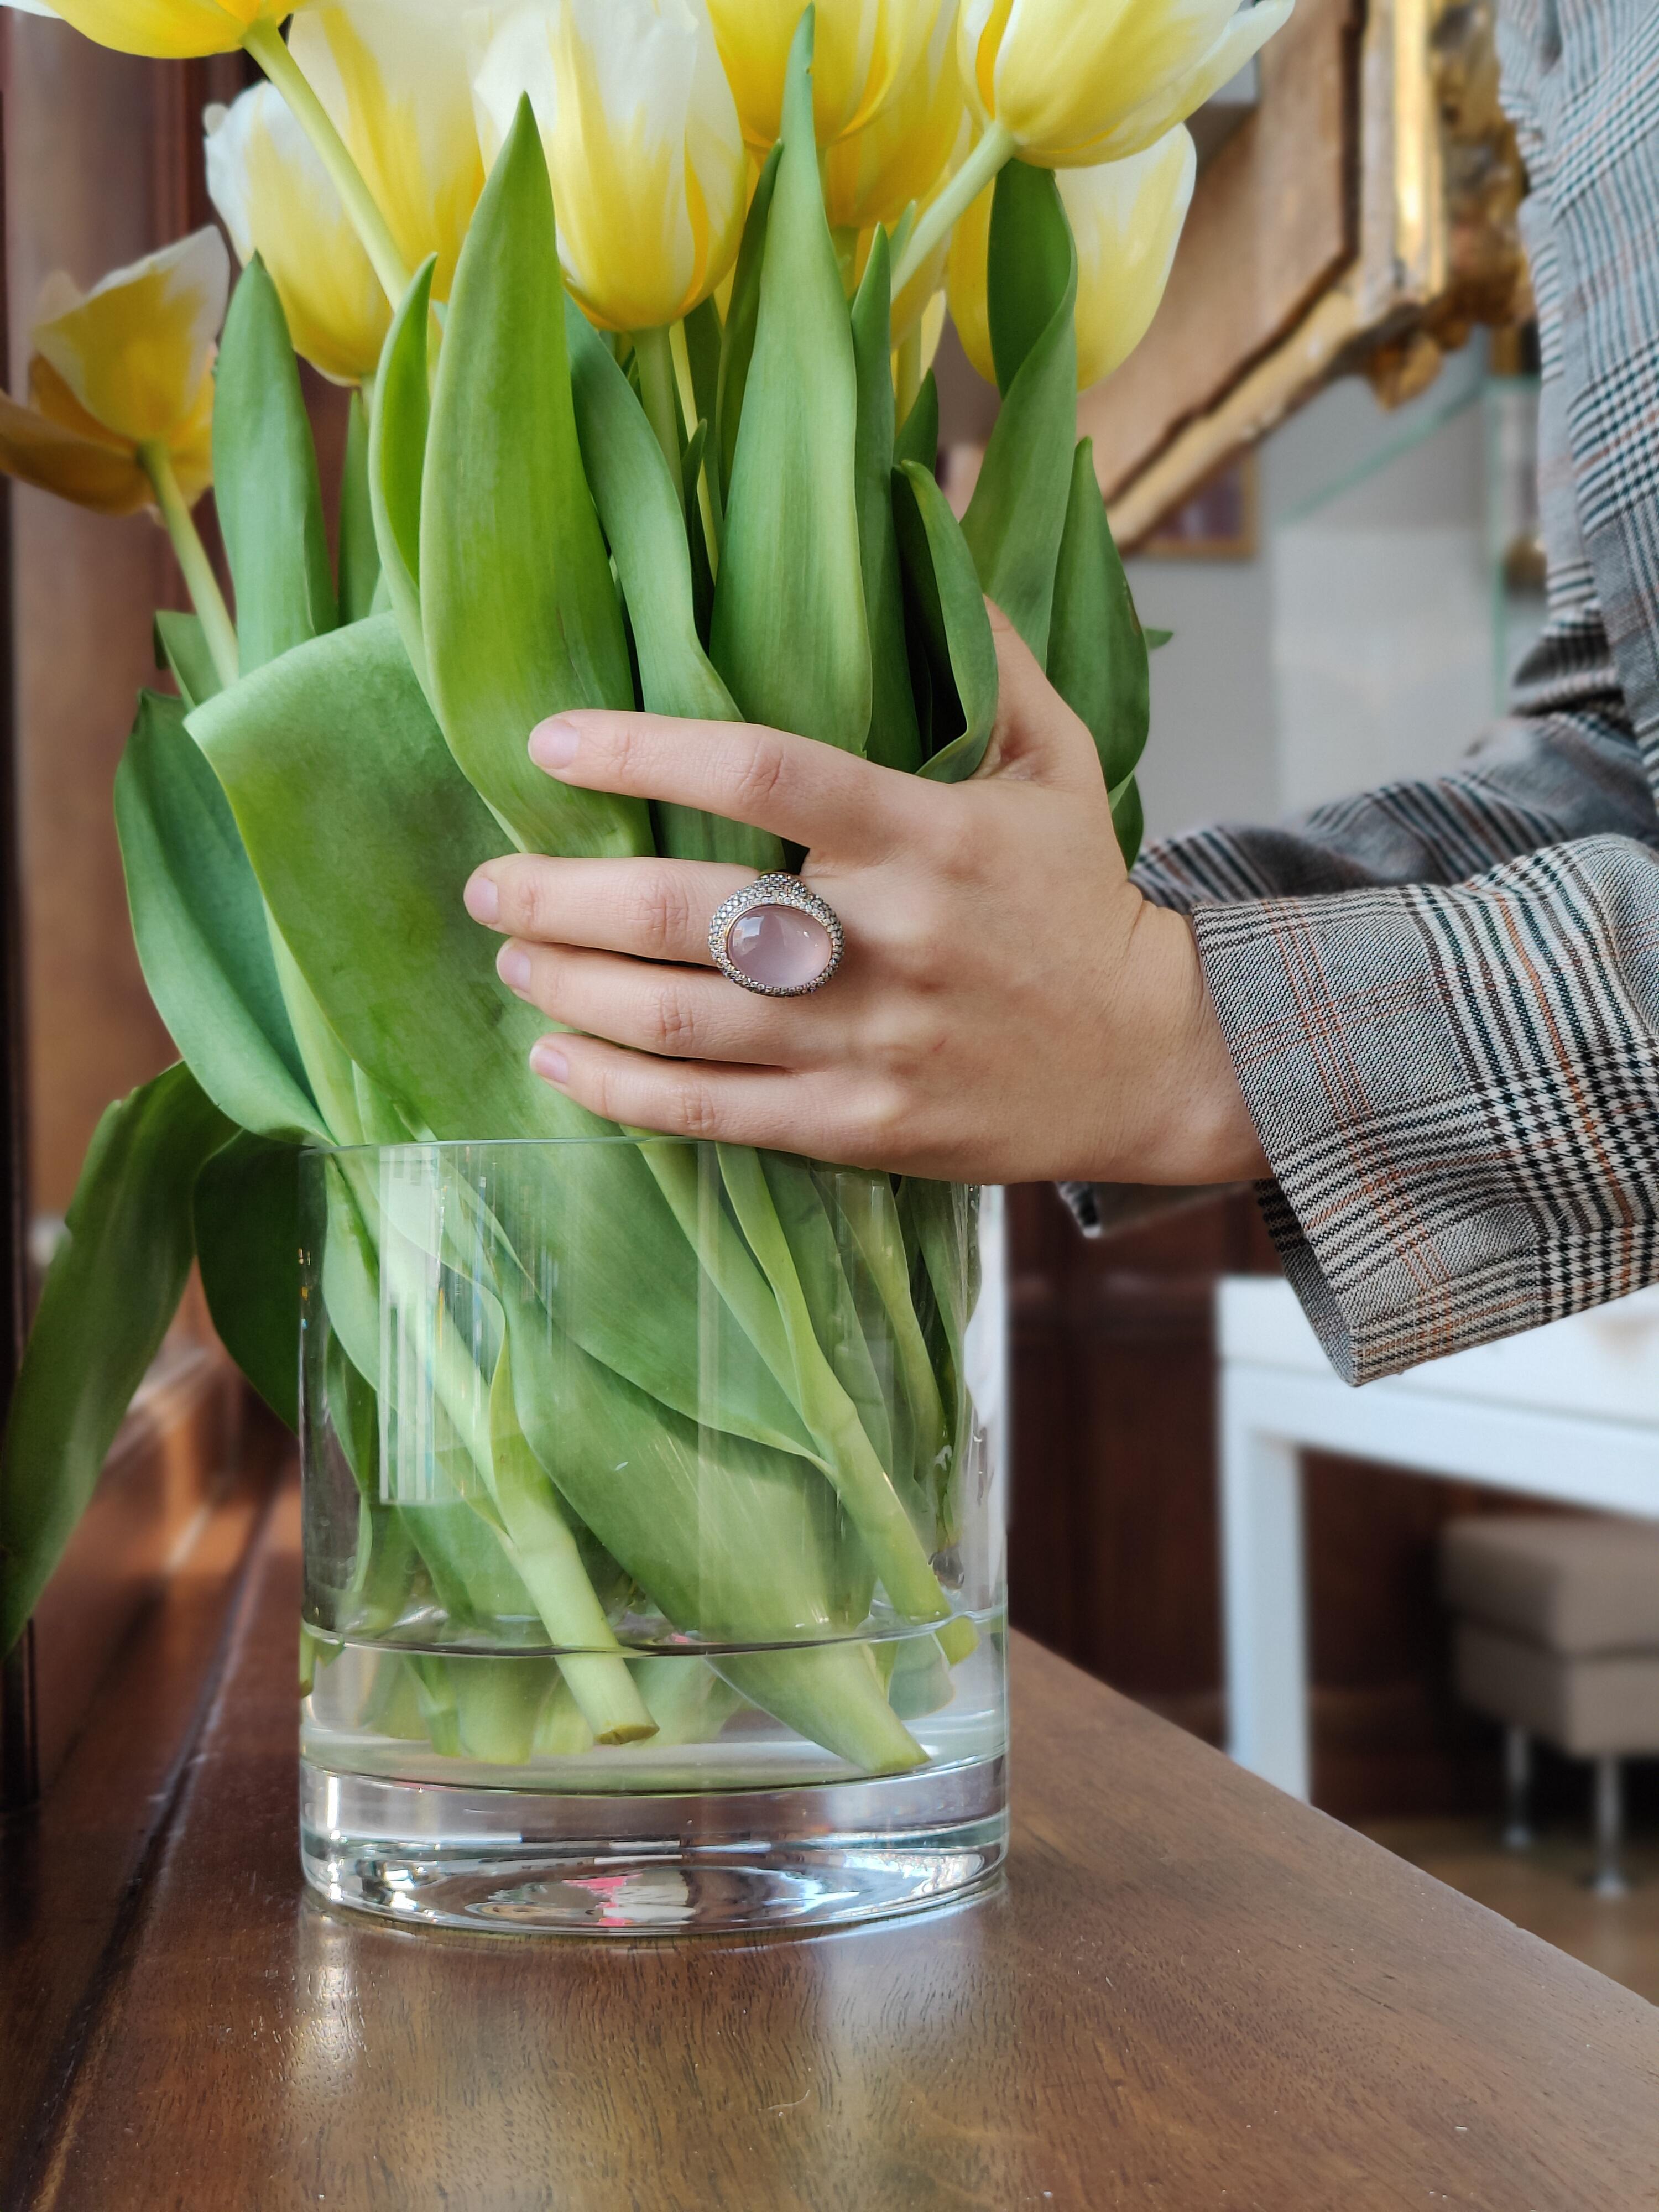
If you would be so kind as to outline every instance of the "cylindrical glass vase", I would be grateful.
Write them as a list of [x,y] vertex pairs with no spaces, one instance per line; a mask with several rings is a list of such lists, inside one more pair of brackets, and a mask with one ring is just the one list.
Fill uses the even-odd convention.
[[908,1909],[963,1892],[993,1872],[1006,1849],[1000,1195],[702,1143],[599,1139],[313,1150],[302,1165],[304,1591],[301,1836],[306,1875],[326,1898],[416,1924],[626,1933],[823,1925]]

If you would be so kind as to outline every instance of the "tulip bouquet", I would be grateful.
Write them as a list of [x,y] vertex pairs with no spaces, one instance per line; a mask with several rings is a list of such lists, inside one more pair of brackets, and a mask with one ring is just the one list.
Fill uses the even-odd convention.
[[[965,1429],[963,1194],[722,1147],[714,1202],[666,1142],[529,1146],[520,1186],[471,1197],[466,1221],[410,1226],[362,1163],[376,1146],[611,1135],[527,1069],[540,1020],[504,991],[460,901],[470,872],[505,847],[575,856],[665,854],[783,867],[776,842],[744,825],[563,787],[532,768],[526,735],[558,708],[592,704],[781,726],[926,778],[973,775],[997,708],[987,595],[999,602],[1095,738],[1125,852],[1139,837],[1133,769],[1146,732],[1146,651],[1075,415],[1075,392],[1123,360],[1157,307],[1194,179],[1186,116],[1279,26],[1286,0],[325,0],[287,17],[291,0],[59,0],[54,11],[97,40],[156,56],[246,48],[266,80],[205,119],[208,181],[243,267],[233,295],[219,234],[205,231],[81,295],[61,281],[41,306],[27,403],[0,403],[0,462],[17,477],[111,513],[152,506],[173,537],[195,610],[157,616],[158,652],[177,693],[143,696],[115,796],[134,928],[148,983],[182,1060],[105,1115],[45,1287],[0,1465],[4,1643],[15,1637],[63,1545],[195,1261],[223,1340],[272,1407],[296,1423],[295,1162],[326,1146],[328,1353],[307,1367],[307,1421],[325,1420],[362,1490],[362,1545],[319,1631],[395,1633],[412,1609],[474,1638],[511,1620],[556,1654],[584,1743],[640,1741],[666,1724],[617,1626],[655,1613],[681,1638],[778,1649],[719,1663],[726,1686],[867,1773],[922,1757],[854,1631],[875,1607],[959,1661],[975,1637],[945,1588]],[[378,1332],[410,1249],[447,1279],[464,1231],[481,1290],[422,1378],[442,1413],[445,1504],[394,1495],[386,1472],[398,1416]],[[934,479],[939,411],[929,364],[947,289],[963,343],[1003,398],[972,501],[959,525]],[[333,562],[295,354],[354,391]],[[501,1714],[460,1711],[427,1668],[417,1686],[433,1744],[503,1741]],[[210,481],[234,592],[234,617],[191,518]],[[717,1377],[696,1371],[698,1316],[714,1305],[739,1349]],[[688,1486],[701,1518],[696,1572],[680,1546]],[[557,1265],[526,1249],[532,1217]],[[878,1335],[896,1372],[872,1384]]]

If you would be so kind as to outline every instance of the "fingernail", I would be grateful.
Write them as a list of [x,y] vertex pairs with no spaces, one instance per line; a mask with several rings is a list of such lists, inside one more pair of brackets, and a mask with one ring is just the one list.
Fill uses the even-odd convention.
[[530,1054],[530,1065],[536,1074],[549,1083],[562,1085],[568,1081],[568,1064],[566,1056],[551,1040],[543,1040],[533,1048]]
[[515,992],[521,992],[527,988],[532,976],[532,963],[529,955],[519,946],[508,945],[499,953],[496,964],[498,975],[502,982]]
[[556,775],[573,763],[580,743],[580,734],[574,725],[557,718],[541,723],[532,732],[527,746],[532,761],[544,770]]
[[470,915],[477,921],[486,924],[494,922],[498,917],[500,902],[498,889],[493,881],[482,873],[477,873],[469,879],[464,891],[464,902]]

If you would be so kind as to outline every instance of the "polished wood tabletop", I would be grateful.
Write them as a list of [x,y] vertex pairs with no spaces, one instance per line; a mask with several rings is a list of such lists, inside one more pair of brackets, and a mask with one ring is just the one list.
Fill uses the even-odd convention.
[[[1014,1841],[1005,1881],[957,1907],[815,1939],[605,1941],[416,1935],[319,1907],[301,1887],[295,1842],[296,1513],[291,1489],[248,1521],[245,1566],[231,1593],[160,1629],[161,1654],[136,1652],[44,1808],[7,1844],[6,1966],[0,1989],[0,2173],[9,2161],[8,2207],[117,2212],[323,2206],[345,2212],[1004,2212],[1004,2208],[1261,2208],[1262,2212],[1452,2206],[1510,2212],[1637,2212],[1659,2205],[1659,2011],[1243,1771],[1026,1641],[1014,1640]],[[172,1715],[171,1749],[145,1748],[144,1700]],[[218,1655],[193,1709],[186,1648]],[[154,1817],[136,1840],[117,1815],[142,1800]]]

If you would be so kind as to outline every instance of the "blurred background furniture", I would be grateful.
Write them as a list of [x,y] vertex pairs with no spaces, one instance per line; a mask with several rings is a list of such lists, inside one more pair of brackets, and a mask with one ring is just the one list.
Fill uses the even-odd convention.
[[1622,1759],[1659,1752],[1659,1524],[1625,1519],[1553,1516],[1454,1522],[1441,1537],[1442,1593],[1458,1618],[1455,1662],[1457,1692],[1468,1705],[1505,1725],[1509,1815],[1504,1840],[1518,1849],[1531,1842],[1528,1799],[1532,1738],[1540,1738],[1572,1758],[1594,1761],[1596,1849],[1593,1887],[1602,1896],[1624,1895]]
[[1659,1520],[1659,1289],[1498,1344],[1475,1348],[1355,1391],[1335,1377],[1287,1282],[1231,1277],[1219,1284],[1222,1576],[1229,1748],[1240,1762],[1299,1798],[1310,1795],[1305,1590],[1299,1450],[1310,1445],[1517,1493]]

